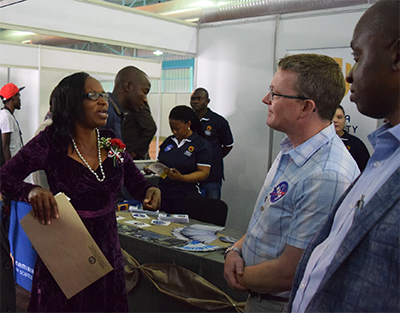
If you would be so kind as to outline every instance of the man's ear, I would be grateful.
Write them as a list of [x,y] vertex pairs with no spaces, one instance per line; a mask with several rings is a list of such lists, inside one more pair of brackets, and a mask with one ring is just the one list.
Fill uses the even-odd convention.
[[398,38],[395,43],[391,46],[391,50],[392,56],[393,64],[392,66],[394,70],[399,71],[400,69],[400,38]]
[[303,102],[301,114],[304,118],[305,117],[314,112],[316,112],[316,105],[314,101],[310,99],[309,99],[301,101]]
[[131,82],[128,81],[124,83],[124,91],[128,93],[131,92],[133,85]]

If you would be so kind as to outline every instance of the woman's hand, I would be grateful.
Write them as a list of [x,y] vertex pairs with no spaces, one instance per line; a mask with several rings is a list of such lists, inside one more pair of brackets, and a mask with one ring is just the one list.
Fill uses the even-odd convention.
[[161,190],[155,187],[151,187],[147,190],[145,198],[143,202],[143,209],[147,210],[154,211],[158,210],[160,208],[161,200]]
[[166,172],[169,178],[172,180],[184,181],[184,177],[183,176],[178,170],[174,168],[169,168],[171,169],[166,170]]
[[51,218],[59,218],[59,212],[57,203],[54,198],[53,194],[51,192],[40,187],[34,187],[30,192],[28,196],[29,202],[33,208],[34,216],[43,224],[51,225]]
[[155,173],[149,169],[149,165],[147,165],[143,167],[143,172],[144,170],[145,174],[150,175]]

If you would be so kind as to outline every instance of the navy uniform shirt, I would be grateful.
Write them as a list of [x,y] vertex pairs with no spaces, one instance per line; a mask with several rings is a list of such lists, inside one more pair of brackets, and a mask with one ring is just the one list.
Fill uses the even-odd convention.
[[352,156],[356,162],[361,172],[364,170],[370,157],[369,152],[364,143],[357,137],[352,135],[345,131],[344,130],[344,134],[340,137]]
[[218,181],[224,178],[223,161],[222,148],[223,146],[227,147],[232,146],[234,142],[231,130],[228,121],[224,118],[218,114],[208,109],[207,113],[202,117],[200,121],[204,129],[207,141],[211,144],[213,156],[211,167],[210,174],[207,179],[202,182],[211,182]]
[[[210,144],[204,139],[200,137],[197,133],[194,133],[181,143],[179,148],[178,146],[176,138],[172,135],[165,139],[163,143],[160,146],[160,150],[158,158],[159,161],[170,168],[175,168],[183,175],[191,173],[196,171],[198,165],[203,166],[210,166],[212,158],[212,152]],[[171,180],[168,177],[164,179],[160,179],[159,185],[164,195],[165,192],[180,192],[196,188],[197,183],[189,183]]]

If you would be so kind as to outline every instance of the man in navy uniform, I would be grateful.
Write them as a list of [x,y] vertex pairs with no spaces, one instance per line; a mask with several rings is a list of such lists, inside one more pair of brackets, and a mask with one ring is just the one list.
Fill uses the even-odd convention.
[[228,122],[225,118],[209,109],[208,105],[210,102],[208,91],[203,88],[198,88],[192,93],[190,102],[191,106],[200,120],[205,132],[205,137],[210,143],[212,147],[213,158],[209,176],[206,180],[200,182],[200,187],[202,195],[210,198],[219,199],[221,198],[221,193],[222,179],[224,179],[223,159],[232,149],[234,143],[232,133]]

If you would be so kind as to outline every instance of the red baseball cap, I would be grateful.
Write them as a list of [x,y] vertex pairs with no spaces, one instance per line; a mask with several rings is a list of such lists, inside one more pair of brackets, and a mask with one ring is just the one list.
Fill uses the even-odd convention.
[[3,100],[7,100],[9,99],[18,93],[26,87],[23,87],[19,88],[14,84],[12,83],[8,83],[1,88],[0,92],[0,96]]

